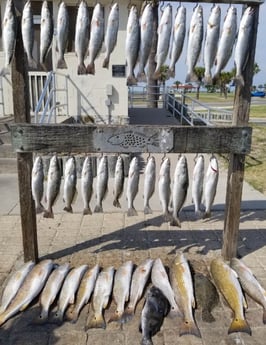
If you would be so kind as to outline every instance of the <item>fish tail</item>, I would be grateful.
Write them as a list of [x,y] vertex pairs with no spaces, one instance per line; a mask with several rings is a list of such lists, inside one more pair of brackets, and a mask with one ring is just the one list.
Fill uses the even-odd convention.
[[215,321],[215,319],[211,313],[211,312],[207,310],[203,310],[202,313],[202,320],[205,322],[211,323]]
[[220,73],[215,73],[212,79],[212,84],[215,85],[216,85],[217,82],[220,77]]
[[106,328],[106,324],[104,318],[102,314],[96,315],[97,314],[93,314],[92,317],[89,317],[86,324],[85,329],[87,330],[91,328],[101,328],[105,329]]
[[127,214],[128,218],[130,216],[136,216],[138,214],[135,208],[133,206],[129,208],[128,209]]
[[160,70],[155,70],[154,75],[153,73],[153,78],[154,80],[158,80],[161,76],[161,74]]
[[64,57],[60,59],[58,59],[57,64],[57,68],[60,69],[67,69],[67,65],[65,60]]
[[179,334],[180,336],[185,335],[193,335],[198,337],[201,338],[201,334],[199,329],[194,320],[186,320],[181,324]]
[[73,213],[73,210],[71,205],[69,206],[64,207],[64,209],[63,210],[70,213]]
[[36,214],[40,214],[41,213],[45,210],[44,206],[40,203],[40,204],[36,206]]
[[116,208],[121,208],[121,205],[118,199],[114,199],[113,204],[113,206],[118,207]]
[[211,218],[211,212],[210,211],[206,211],[203,215],[202,218],[204,219]]
[[172,217],[168,210],[162,215],[164,216],[164,220],[167,222],[171,221],[170,222],[172,221]]
[[187,73],[186,77],[185,82],[190,82],[191,80],[191,74],[189,73]]
[[86,74],[86,67],[84,63],[82,63],[78,65],[77,75],[78,73],[78,75],[82,75]]
[[96,213],[103,213],[103,209],[102,205],[96,205],[94,211]]
[[121,319],[123,314],[117,310],[110,316],[110,318],[108,322],[109,323],[113,322],[117,322]]
[[171,68],[170,70],[169,68],[167,75],[168,73],[168,80],[170,78],[174,78],[175,76],[175,68]]
[[152,214],[153,212],[149,205],[146,205],[144,208],[144,214]]
[[139,72],[137,76],[137,80],[140,82],[146,82],[147,80],[145,72],[143,71],[144,72]]
[[235,83],[240,86],[243,87],[245,84],[243,76],[240,74],[241,75],[236,75],[235,79]]
[[48,69],[45,63],[46,62],[40,62],[40,67],[41,67],[43,71],[48,72]]
[[125,310],[121,318],[121,323],[125,323],[129,321],[133,318],[134,314],[134,308],[130,306],[128,306]]
[[199,210],[195,210],[195,213],[198,218],[201,218],[202,216],[202,212]]
[[36,61],[35,61],[33,57],[32,57],[28,59],[28,66],[33,69],[37,69],[38,65]]
[[127,86],[136,85],[137,85],[137,80],[134,75],[129,75],[127,78]]
[[92,63],[88,64],[86,69],[86,73],[89,74],[95,75],[95,65],[93,61]]
[[263,311],[263,324],[266,324],[266,308],[264,308]]
[[249,325],[245,319],[234,318],[234,319],[231,324],[228,330],[228,334],[230,334],[236,332],[243,332],[248,334],[251,335],[251,329]]
[[44,211],[43,217],[46,218],[54,218],[54,216],[52,208],[45,210]]
[[103,61],[102,67],[105,68],[107,68],[108,70],[109,66],[109,57],[105,57]]
[[83,215],[91,215],[92,213],[92,212],[89,206],[83,209]]
[[205,82],[205,84],[210,85],[212,85],[213,81],[211,74],[212,73],[207,73],[209,74],[206,74],[204,78]]
[[179,217],[172,216],[172,218],[170,224],[172,226],[176,226],[180,228],[181,228],[181,223]]
[[144,345],[153,345],[153,342],[151,338],[144,337],[141,339],[141,343],[139,344]]

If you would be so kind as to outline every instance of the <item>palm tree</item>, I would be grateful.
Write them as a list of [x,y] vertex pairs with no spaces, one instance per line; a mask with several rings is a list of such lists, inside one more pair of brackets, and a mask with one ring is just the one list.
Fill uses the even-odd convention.
[[205,72],[205,68],[200,66],[196,66],[194,70],[195,73],[198,79],[197,86],[196,99],[199,99],[199,94],[200,86],[202,85],[202,81],[204,77]]

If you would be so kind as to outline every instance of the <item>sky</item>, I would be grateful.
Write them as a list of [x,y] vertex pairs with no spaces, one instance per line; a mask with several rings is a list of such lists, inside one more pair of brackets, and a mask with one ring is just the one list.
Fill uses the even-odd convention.
[[[255,62],[257,62],[261,71],[253,77],[253,85],[266,84],[266,48],[265,39],[266,17],[266,4],[264,3],[260,6],[259,21],[257,39],[257,43],[255,57]],[[176,65],[176,77],[169,80],[168,83],[170,86],[176,79],[184,83],[186,76],[186,68],[184,68],[185,62],[186,61],[187,35],[186,37],[182,53],[179,60]],[[204,33],[205,31],[206,25],[212,4],[202,3],[203,8],[204,26]],[[188,32],[188,27],[192,14],[195,4],[191,3],[183,3],[186,8],[187,12],[187,30]],[[225,15],[228,8],[228,4],[220,4],[221,10],[221,29]],[[234,66],[234,50],[231,57],[225,69],[226,70],[231,70]],[[234,5],[237,9],[238,25],[240,20],[242,11],[242,5]],[[204,66],[203,59],[203,49],[202,49],[197,66]],[[173,14],[175,14],[177,5],[173,4]]]

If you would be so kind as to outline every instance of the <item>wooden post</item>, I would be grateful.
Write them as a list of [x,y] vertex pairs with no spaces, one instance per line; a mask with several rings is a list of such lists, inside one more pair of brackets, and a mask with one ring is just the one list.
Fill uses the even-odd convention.
[[[20,202],[21,224],[23,241],[24,261],[32,260],[36,262],[38,259],[37,232],[35,205],[32,198],[31,187],[32,154],[33,153],[17,153],[17,162],[18,178]],[[14,58],[12,62],[11,72],[13,95],[14,119],[16,123],[31,122],[30,115],[29,89],[28,80],[28,68],[23,46],[21,32],[21,16],[22,15],[18,15],[17,36]],[[17,11],[21,14],[22,1],[18,0],[14,2]]]
[[[239,228],[241,205],[243,183],[244,177],[245,155],[239,154],[230,154],[227,183],[226,204],[223,240],[222,255],[225,260],[229,260],[237,255],[237,249]],[[245,82],[244,88],[239,86],[236,89],[234,104],[233,123],[231,124],[238,126],[243,126],[248,124],[249,120],[249,115],[251,95],[251,89],[253,77],[254,62],[256,45],[257,32],[259,12],[259,5],[254,5],[255,15],[252,39],[250,43],[250,55],[243,75]]]

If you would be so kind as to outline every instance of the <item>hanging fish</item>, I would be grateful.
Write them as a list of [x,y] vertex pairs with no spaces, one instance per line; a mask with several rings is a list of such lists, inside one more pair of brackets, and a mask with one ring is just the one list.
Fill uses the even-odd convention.
[[128,206],[127,216],[132,216],[137,215],[137,212],[133,204],[139,188],[139,169],[138,158],[134,156],[130,163],[128,175],[127,188],[127,193],[126,191]]
[[187,56],[186,60],[187,68],[187,75],[185,81],[188,82],[193,81],[197,81],[198,79],[195,73],[194,69],[198,60],[201,50],[203,38],[203,9],[201,5],[197,4],[193,11],[189,29],[188,37]]
[[144,186],[143,190],[144,206],[144,214],[150,214],[152,213],[152,209],[150,208],[149,201],[152,196],[153,195],[155,190],[156,172],[156,164],[155,159],[152,155],[148,160],[144,171]]
[[157,32],[158,34],[158,39],[156,53],[155,62],[156,60],[156,68],[153,77],[156,80],[160,78],[161,76],[161,68],[165,61],[168,54],[170,42],[172,26],[172,7],[169,3],[164,9],[159,24]]
[[66,69],[67,67],[64,57],[64,54],[67,46],[69,31],[69,16],[66,4],[62,2],[59,7],[57,19],[57,32],[56,41],[58,54],[57,67],[59,69]]
[[195,165],[193,170],[192,187],[192,201],[194,204],[195,210],[195,214],[197,215],[201,215],[201,212],[200,207],[203,193],[204,173],[204,157],[203,155],[199,155],[195,160]]
[[102,213],[103,211],[102,203],[107,193],[108,185],[108,160],[107,156],[102,156],[100,159],[97,171],[96,190],[96,205],[94,211],[94,212],[98,213]]
[[41,202],[43,197],[44,185],[44,178],[43,163],[42,158],[41,156],[37,156],[34,161],[33,168],[32,167],[31,181],[32,195],[35,202],[36,213],[40,213],[44,211],[44,207]]
[[216,193],[218,181],[219,173],[219,169],[218,162],[215,156],[212,156],[209,163],[206,174],[205,178],[204,187],[204,194],[205,212],[203,216],[203,218],[210,218],[211,216],[211,208],[213,204]]
[[174,78],[175,76],[175,65],[179,58],[182,52],[186,33],[186,8],[183,6],[178,6],[177,11],[174,22],[172,33],[172,44],[170,56],[170,61],[168,73],[170,77]]
[[206,34],[204,45],[204,61],[205,71],[204,78],[206,84],[212,84],[212,77],[211,70],[214,64],[215,59],[218,47],[218,42],[219,40],[220,30],[221,10],[219,5],[214,5],[211,10],[211,13],[208,19],[207,25]]
[[93,191],[93,176],[92,161],[91,157],[87,156],[84,161],[81,174],[81,193],[84,207],[83,208],[83,215],[92,214],[90,207],[90,203]]
[[114,198],[113,205],[116,207],[121,208],[121,203],[120,205],[119,199],[123,192],[125,175],[124,177],[124,165],[123,158],[119,155],[117,159],[116,165],[115,167],[114,186],[114,192],[113,190]]
[[9,66],[11,62],[14,55],[16,42],[17,28],[17,20],[13,0],[7,0],[4,15],[2,26],[2,27],[3,49],[5,58],[5,67]]
[[48,3],[47,1],[44,1],[42,5],[41,14],[40,35],[40,64],[46,69],[45,65],[45,61],[48,55],[51,46],[53,35],[53,18],[49,8]]
[[77,179],[76,162],[75,157],[70,157],[66,162],[65,167],[64,178],[63,197],[63,201],[64,201],[66,205],[63,209],[68,212],[73,213],[72,204],[77,192],[77,188],[76,187],[77,183]]
[[77,74],[79,75],[86,74],[86,67],[84,63],[85,58],[86,58],[89,41],[89,33],[90,25],[89,10],[87,4],[84,0],[82,0],[80,3],[76,20],[75,35],[75,52],[77,56],[78,60],[78,67]]
[[105,55],[102,67],[105,68],[109,68],[109,64],[110,56],[114,49],[116,45],[119,25],[119,7],[118,3],[114,3],[112,6],[108,17],[107,26],[104,43],[105,47]]
[[140,40],[140,30],[138,14],[137,9],[135,5],[131,7],[127,23],[126,34],[125,53],[126,57],[127,73],[127,85],[134,85],[138,83],[135,77],[134,70],[137,62],[139,50]]
[[95,60],[99,53],[101,49],[104,37],[104,17],[103,8],[101,4],[97,3],[94,8],[90,26],[90,38],[89,43],[88,54],[89,62],[85,71],[89,74],[95,74]]
[[163,214],[166,222],[171,220],[171,216],[169,212],[169,205],[171,192],[170,183],[171,185],[170,168],[170,160],[171,159],[167,158],[163,160],[163,161],[160,168],[158,186],[159,197],[162,208]]

